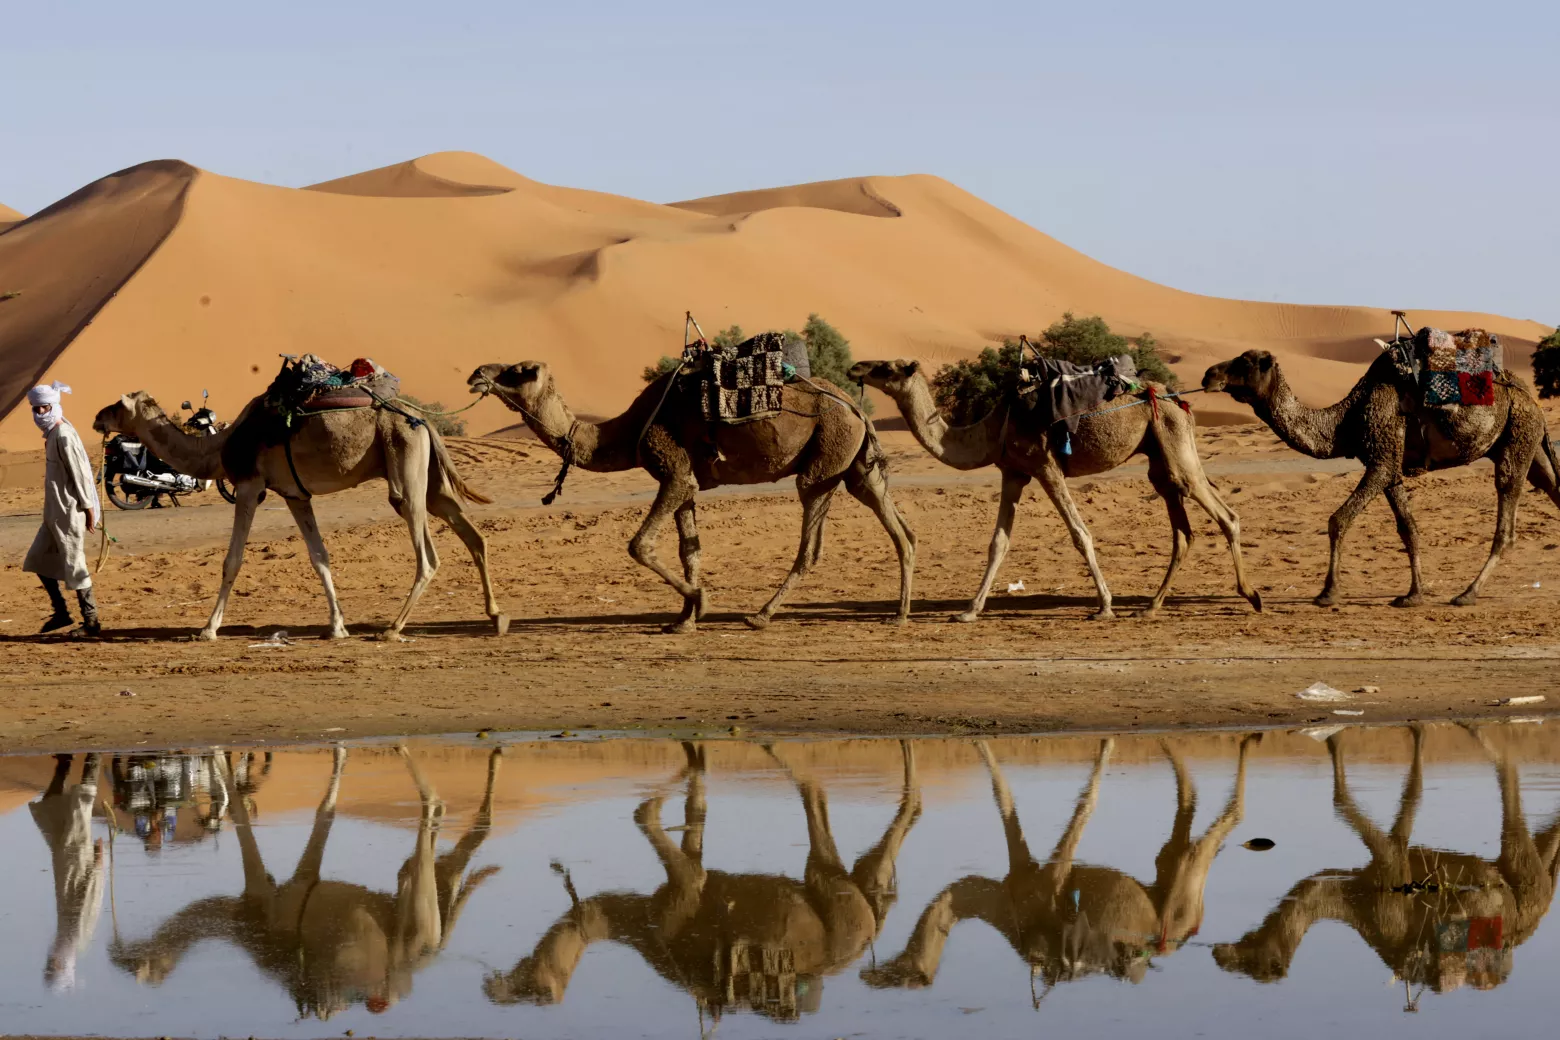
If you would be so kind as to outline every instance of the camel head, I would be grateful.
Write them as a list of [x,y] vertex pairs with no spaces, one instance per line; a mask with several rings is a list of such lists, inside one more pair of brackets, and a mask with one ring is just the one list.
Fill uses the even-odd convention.
[[1264,983],[1280,981],[1287,977],[1293,952],[1284,950],[1276,938],[1252,932],[1236,943],[1219,943],[1214,946],[1212,952],[1215,961],[1224,971],[1249,977],[1255,981]]
[[1206,371],[1202,383],[1203,390],[1214,392],[1225,392],[1241,403],[1252,404],[1269,399],[1278,377],[1278,363],[1268,351],[1250,350],[1229,361],[1212,366]]
[[567,973],[559,971],[559,966],[546,963],[543,958],[527,957],[510,973],[493,972],[483,980],[483,991],[489,1002],[500,1005],[512,1005],[522,1003],[540,1006],[552,1005],[562,1002],[569,981]]
[[903,390],[920,371],[920,362],[912,360],[899,359],[875,361],[869,360],[858,362],[848,370],[848,379],[864,383],[891,395]]
[[138,423],[161,417],[166,415],[146,391],[136,391],[121,397],[119,401],[100,410],[93,421],[93,430],[102,435],[132,433]]
[[468,386],[473,393],[492,393],[514,411],[535,413],[539,402],[553,389],[553,379],[550,368],[545,362],[523,361],[512,365],[491,364],[478,367],[468,379]]

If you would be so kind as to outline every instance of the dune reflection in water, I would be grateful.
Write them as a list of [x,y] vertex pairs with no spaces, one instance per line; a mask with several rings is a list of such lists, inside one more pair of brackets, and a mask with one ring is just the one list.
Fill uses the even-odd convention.
[[[1560,950],[1560,930],[1544,928],[1560,863],[1560,742],[1545,725],[1345,730],[1341,732],[889,741],[726,742],[618,741],[511,743],[423,740],[408,745],[0,758],[0,931],[0,1019],[6,1031],[53,1034],[314,1036],[323,1028],[382,1036],[771,1036],[775,1035],[1032,1036],[1039,1028],[1089,1035],[1151,1029],[1159,1037],[1258,1029],[1265,1035],[1300,1036],[1330,1029],[1466,1036],[1535,1029],[1551,1015],[1546,967]],[[1246,852],[1241,841],[1272,837],[1273,851]]]

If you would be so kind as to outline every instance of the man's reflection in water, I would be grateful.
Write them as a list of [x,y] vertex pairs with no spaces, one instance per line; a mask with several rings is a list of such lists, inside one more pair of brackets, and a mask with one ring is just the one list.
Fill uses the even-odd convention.
[[91,838],[91,819],[98,788],[98,755],[85,754],[79,783],[68,784],[73,758],[70,754],[54,755],[56,764],[51,782],[40,799],[29,806],[34,821],[50,850],[55,889],[56,931],[44,968],[44,982],[55,991],[70,989],[75,983],[77,958],[80,950],[90,942],[102,907],[105,853],[102,839]]
[[[168,977],[191,947],[205,938],[221,938],[245,950],[260,969],[288,989],[301,1015],[327,1019],[360,1001],[370,1012],[383,1012],[411,991],[413,976],[443,950],[470,894],[499,868],[486,867],[466,877],[469,861],[489,834],[500,749],[490,754],[485,797],[467,832],[447,854],[437,854],[437,832],[445,807],[406,748],[399,749],[420,796],[421,812],[413,853],[400,868],[396,893],[386,893],[320,876],[346,761],[346,749],[336,748],[332,774],[304,850],[290,879],[278,884],[267,870],[252,828],[247,798],[241,795],[230,802],[242,858],[245,889],[241,897],[213,897],[195,902],[166,921],[151,938],[135,943],[115,942],[110,954],[116,965],[155,986]],[[218,759],[225,785],[234,787],[231,763],[224,757]]]
[[862,970],[862,979],[874,987],[923,987],[933,984],[950,930],[962,920],[980,919],[1001,933],[1047,987],[1097,974],[1138,982],[1143,980],[1152,957],[1172,953],[1199,930],[1207,873],[1227,836],[1242,818],[1248,748],[1260,738],[1252,735],[1241,740],[1232,792],[1224,809],[1202,837],[1194,839],[1190,831],[1196,809],[1196,789],[1171,741],[1161,744],[1177,779],[1177,807],[1171,834],[1157,856],[1155,881],[1148,887],[1116,869],[1075,862],[1076,850],[1097,802],[1100,781],[1115,741],[1101,741],[1089,780],[1079,796],[1071,820],[1045,863],[1036,862],[1027,845],[1008,785],[986,743],[978,744],[991,776],[994,796],[1007,839],[1008,873],[1002,881],[972,876],[956,881],[936,897],[921,916],[903,953],[882,965]]
[[730,1008],[749,1008],[775,1020],[790,1021],[818,1009],[823,977],[847,968],[875,937],[896,897],[894,865],[903,841],[922,811],[912,746],[902,741],[903,777],[898,811],[880,840],[847,870],[831,834],[825,793],[813,779],[788,769],[802,801],[810,843],[802,881],[776,874],[733,874],[704,868],[702,852],[706,815],[704,749],[685,743],[686,766],[677,778],[686,783],[683,833],[680,846],[672,843],[661,824],[662,795],[652,797],[637,807],[635,822],[660,859],[668,880],[652,894],[608,893],[580,901],[566,872],[565,886],[574,905],[511,972],[488,976],[484,989],[490,1000],[500,1004],[560,1002],[585,949],[595,941],[614,941],[632,947],[662,977],[689,992],[716,1021]]
[[1267,983],[1284,978],[1309,927],[1321,920],[1341,921],[1358,933],[1400,980],[1440,993],[1470,985],[1479,989],[1492,989],[1510,976],[1513,949],[1531,937],[1551,904],[1560,867],[1560,813],[1535,836],[1530,832],[1521,804],[1519,776],[1513,760],[1478,728],[1470,730],[1494,763],[1503,807],[1499,857],[1492,863],[1472,855],[1409,845],[1423,790],[1423,728],[1412,726],[1413,752],[1393,827],[1385,833],[1359,809],[1348,787],[1341,734],[1329,737],[1335,808],[1367,848],[1371,861],[1359,869],[1323,871],[1296,884],[1264,922],[1237,942],[1217,945],[1212,953],[1220,967]]

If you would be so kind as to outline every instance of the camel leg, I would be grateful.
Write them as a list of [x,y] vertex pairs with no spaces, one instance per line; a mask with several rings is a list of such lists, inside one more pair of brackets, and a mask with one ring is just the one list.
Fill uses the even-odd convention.
[[1383,493],[1399,476],[1381,465],[1369,465],[1357,486],[1329,519],[1330,558],[1328,570],[1323,589],[1313,601],[1316,606],[1331,607],[1338,603],[1338,580],[1345,537],[1354,520],[1370,500]]
[[1541,440],[1540,447],[1528,469],[1528,479],[1536,489],[1548,495],[1556,505],[1560,507],[1560,474],[1555,473]]
[[689,480],[672,477],[663,479],[655,499],[641,526],[629,542],[629,553],[635,561],[651,570],[681,595],[684,602],[684,611],[677,621],[662,628],[667,632],[693,632],[696,627],[697,607],[691,611],[687,609],[690,600],[697,602],[698,589],[661,563],[654,552],[661,527],[669,516],[673,516],[682,505],[696,495],[697,486]]
[[1159,460],[1151,458],[1149,472],[1151,482],[1165,503],[1172,530],[1171,558],[1160,587],[1146,606],[1133,616],[1143,618],[1153,617],[1159,611],[1170,588],[1174,577],[1189,551],[1195,537],[1185,505],[1185,499],[1178,487],[1172,481]]
[[1505,553],[1515,541],[1515,523],[1523,487],[1523,476],[1528,472],[1532,460],[1521,458],[1522,453],[1515,443],[1508,443],[1496,462],[1495,478],[1498,500],[1496,529],[1489,556],[1478,574],[1466,590],[1451,601],[1455,606],[1470,606],[1477,603],[1479,592]]
[[860,856],[852,869],[852,877],[858,887],[875,907],[885,906],[887,897],[895,888],[894,874],[897,857],[904,840],[922,812],[921,799],[913,745],[907,740],[901,740],[903,778],[899,806],[894,818],[878,843]]
[[[908,624],[912,598],[912,590],[916,551],[915,538],[892,500],[884,470],[878,466],[863,467],[853,466],[845,478],[847,491],[870,509],[878,519],[890,538],[899,560],[901,573],[899,608],[893,623],[900,625]],[[817,528],[817,539],[821,545],[822,524]],[[811,554],[815,563],[818,556],[815,549]]]
[[976,621],[983,610],[992,585],[1009,549],[1017,506],[1030,479],[1028,474],[1012,469],[1003,469],[1002,474],[1001,494],[998,515],[989,548],[987,566],[980,585],[967,610],[950,620],[966,623]]
[[463,879],[471,858],[487,839],[491,830],[495,784],[503,751],[502,747],[495,747],[489,755],[486,786],[483,799],[472,822],[451,851],[439,857],[435,866],[436,880],[442,925],[442,939],[447,940],[467,900],[473,891],[501,868],[497,865],[490,865],[479,870],[468,879]]
[[679,537],[679,553],[686,582],[696,590],[696,595],[685,599],[683,609],[677,620],[669,627],[672,632],[691,631],[691,625],[701,619],[708,611],[708,594],[700,587],[699,576],[701,545],[697,531],[696,512],[696,499],[690,498],[677,507],[674,515]]
[[1263,607],[1260,595],[1250,583],[1245,572],[1240,543],[1240,527],[1238,514],[1223,500],[1206,476],[1194,447],[1188,440],[1187,452],[1191,460],[1179,460],[1180,470],[1179,476],[1172,471],[1172,477],[1183,492],[1200,506],[1218,525],[1227,542],[1232,559],[1238,592],[1260,613]]
[[1419,550],[1417,525],[1411,510],[1410,494],[1407,486],[1400,482],[1387,487],[1384,492],[1395,519],[1398,531],[1408,557],[1411,573],[1411,586],[1407,593],[1394,599],[1391,606],[1407,608],[1423,605],[1421,560]]
[[1401,884],[1410,881],[1406,853],[1423,791],[1423,729],[1417,725],[1412,727],[1413,751],[1410,767],[1400,797],[1399,810],[1390,833],[1384,832],[1360,810],[1348,787],[1339,735],[1331,736],[1327,741],[1334,772],[1334,804],[1338,813],[1362,841],[1388,884]]
[[402,639],[401,634],[417,602],[436,574],[439,564],[437,553],[428,530],[427,488],[429,440],[427,435],[415,436],[415,440],[403,447],[398,458],[387,447],[387,477],[391,478],[391,504],[407,523],[416,561],[416,571],[411,589],[401,610],[380,638],[389,641]]
[[762,629],[766,627],[793,587],[816,563],[816,551],[821,548],[821,528],[826,519],[833,493],[841,481],[838,476],[797,488],[803,507],[802,531],[797,555],[792,567],[772,597],[756,614],[748,616],[745,621],[751,628]]
[[1047,456],[1036,476],[1067,527],[1075,546],[1083,557],[1097,591],[1098,607],[1092,617],[1093,621],[1113,618],[1112,599],[1096,557],[1092,535],[1077,508],[1067,487],[1063,473],[1053,458]]
[[348,634],[331,575],[329,555],[311,504],[309,500],[288,498],[286,502],[307,547],[310,559],[321,581],[329,608],[329,630],[326,638],[335,639],[347,638]]
[[494,621],[496,635],[507,635],[509,620],[502,612],[497,600],[488,565],[486,538],[466,514],[461,500],[442,489],[430,499],[430,512],[444,520],[467,548],[478,571],[484,596],[486,616]]
[[222,584],[213,611],[197,638],[204,640],[215,640],[222,621],[227,601],[242,565],[248,536],[261,498],[265,492],[264,480],[257,478],[235,488],[236,502],[228,552],[224,560]]
[[419,824],[413,852],[399,872],[395,906],[395,941],[397,953],[407,960],[414,960],[424,953],[442,946],[445,937],[441,921],[437,867],[437,840],[438,822],[443,812],[443,804],[405,745],[400,745],[397,750],[404,760],[419,794],[420,808]]

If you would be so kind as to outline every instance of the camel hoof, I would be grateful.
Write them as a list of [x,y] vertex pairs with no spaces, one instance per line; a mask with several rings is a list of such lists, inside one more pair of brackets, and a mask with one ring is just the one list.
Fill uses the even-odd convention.
[[890,626],[903,628],[909,626],[910,620],[909,615],[897,615],[893,617],[886,619],[884,623]]
[[193,637],[198,641],[216,641],[217,635],[216,630],[202,629]]
[[695,620],[702,620],[709,610],[710,604],[708,593],[702,588],[698,590],[698,600],[694,615]]
[[972,623],[979,619],[979,613],[972,610],[950,616],[949,621],[953,623]]
[[1413,608],[1422,606],[1425,603],[1422,594],[1416,593],[1398,596],[1392,600],[1390,605],[1399,608]]
[[1332,607],[1338,605],[1338,598],[1334,593],[1325,591],[1313,599],[1313,604],[1319,607]]
[[1453,606],[1464,607],[1476,605],[1478,601],[1478,594],[1470,591],[1462,594],[1450,601]]
[[1264,611],[1263,603],[1260,592],[1254,591],[1247,597],[1255,612],[1260,613]]
[[510,621],[509,616],[501,613],[490,616],[494,626],[494,632],[496,636],[505,636],[509,633]]
[[1149,620],[1157,618],[1160,612],[1159,607],[1145,607],[1129,615],[1132,619]]
[[387,629],[377,635],[376,640],[383,642],[396,642],[400,643],[409,642],[408,638],[403,635],[397,630]]
[[743,620],[752,630],[764,630],[769,626],[771,619],[767,616],[760,613],[747,616]]
[[1094,621],[1113,620],[1116,616],[1111,608],[1107,607],[1099,610],[1090,615],[1090,620]]
[[348,639],[350,634],[344,626],[332,628],[321,635],[322,640],[330,641]]
[[663,625],[661,631],[665,634],[686,634],[695,632],[697,628],[697,623],[694,617],[690,616],[682,618],[677,621]]

